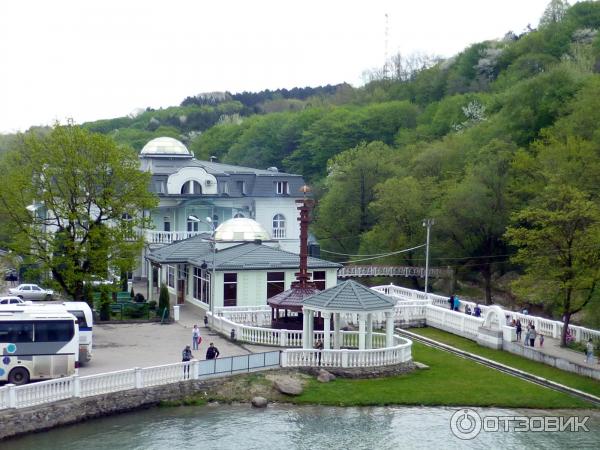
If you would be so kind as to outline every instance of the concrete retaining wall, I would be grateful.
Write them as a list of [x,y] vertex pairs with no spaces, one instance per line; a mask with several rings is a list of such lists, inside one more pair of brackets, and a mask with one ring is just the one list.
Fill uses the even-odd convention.
[[503,350],[504,350],[531,360],[537,361],[563,370],[599,380],[600,380],[600,370],[597,370],[576,364],[564,359],[545,354],[530,347],[526,347],[512,342],[503,341]]
[[0,440],[10,437],[33,432],[38,432],[63,425],[72,424],[91,419],[154,406],[165,400],[180,400],[195,393],[208,391],[222,383],[222,379],[212,379],[208,380],[192,380],[155,387],[122,391],[114,393],[79,399],[72,399],[29,408],[0,410]]

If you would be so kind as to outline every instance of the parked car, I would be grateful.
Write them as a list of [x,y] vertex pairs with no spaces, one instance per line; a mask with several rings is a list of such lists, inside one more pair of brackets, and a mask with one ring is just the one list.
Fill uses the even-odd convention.
[[0,297],[0,305],[30,305],[33,303],[30,301],[21,299],[21,298],[14,296],[8,296],[6,297]]
[[9,289],[10,294],[25,300],[51,300],[53,295],[53,291],[48,289],[44,289],[35,284],[22,284],[14,288]]

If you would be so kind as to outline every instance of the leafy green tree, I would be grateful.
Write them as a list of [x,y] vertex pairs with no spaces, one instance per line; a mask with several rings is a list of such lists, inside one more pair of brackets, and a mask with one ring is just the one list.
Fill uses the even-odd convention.
[[492,280],[495,255],[506,254],[506,246],[502,239],[508,222],[511,209],[511,201],[508,188],[510,160],[514,149],[512,145],[495,140],[482,152],[481,159],[468,168],[464,180],[450,187],[447,195],[442,202],[441,213],[436,226],[440,234],[446,238],[449,244],[449,251],[462,257],[471,270],[479,272],[483,278],[486,304],[492,304]]
[[166,310],[166,316],[168,317],[170,309],[170,298],[167,286],[163,282],[160,288],[159,297],[159,301],[158,308],[161,318]]
[[375,197],[375,186],[389,177],[394,173],[392,161],[394,156],[392,148],[380,142],[374,142],[367,144],[363,143],[332,158],[329,164],[329,174],[326,181],[326,192],[317,208],[314,229],[320,239],[324,239],[324,248],[348,251],[358,250],[360,234],[370,229],[375,224],[375,217],[369,206]]
[[563,0],[551,0],[547,6],[540,20],[540,27],[561,22],[565,16],[570,6],[568,2]]
[[600,208],[582,192],[570,186],[552,184],[547,186],[538,198],[529,206],[514,214],[512,218],[513,225],[508,228],[506,235],[512,245],[519,248],[513,262],[524,265],[525,273],[514,284],[515,291],[533,303],[543,304],[562,317],[564,326],[560,345],[566,345],[566,334],[572,315],[584,309],[598,294],[598,285],[600,281],[600,252],[598,246],[600,239]]
[[139,170],[139,160],[134,152],[118,146],[108,137],[92,133],[73,125],[56,125],[49,134],[41,136],[31,133],[19,136],[19,142],[0,162],[3,172],[11,182],[0,184],[0,209],[5,220],[2,224],[9,232],[6,247],[35,261],[43,272],[50,273],[55,282],[70,296],[77,300],[83,298],[83,285],[93,277],[108,278],[109,266],[130,271],[143,245],[143,238],[136,233],[136,228],[146,226],[148,221],[138,212],[156,206],[156,197],[147,190],[150,175]]
[[102,287],[100,291],[100,319],[104,321],[110,320],[110,316],[111,308],[110,310],[111,300],[108,291],[105,287]]

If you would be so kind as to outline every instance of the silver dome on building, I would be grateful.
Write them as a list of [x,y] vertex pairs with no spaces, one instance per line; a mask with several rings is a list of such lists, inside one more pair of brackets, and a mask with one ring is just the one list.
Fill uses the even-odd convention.
[[267,241],[271,239],[269,233],[265,230],[263,226],[254,220],[247,218],[233,218],[222,223],[215,231],[215,241],[254,241],[256,240]]
[[184,144],[176,139],[168,137],[160,137],[151,140],[144,146],[140,153],[140,157],[185,157],[190,158],[193,156]]

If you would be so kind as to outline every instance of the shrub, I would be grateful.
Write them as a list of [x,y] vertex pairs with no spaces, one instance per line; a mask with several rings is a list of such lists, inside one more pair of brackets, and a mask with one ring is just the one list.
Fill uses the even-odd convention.
[[166,314],[165,318],[169,316],[170,305],[170,301],[169,294],[167,287],[163,282],[161,285],[159,297],[159,313],[162,318],[163,314],[166,309]]
[[157,306],[157,302],[153,300],[149,302],[148,301],[148,305],[150,309],[151,310],[155,310]]
[[145,298],[143,294],[139,293],[137,293],[136,295],[135,293],[134,301],[137,303],[143,303],[145,302]]
[[131,289],[130,296],[131,298],[135,298],[135,293],[133,287]]
[[108,293],[106,289],[102,289],[100,295],[100,320],[107,321],[105,320],[110,320],[110,308],[111,300]]

